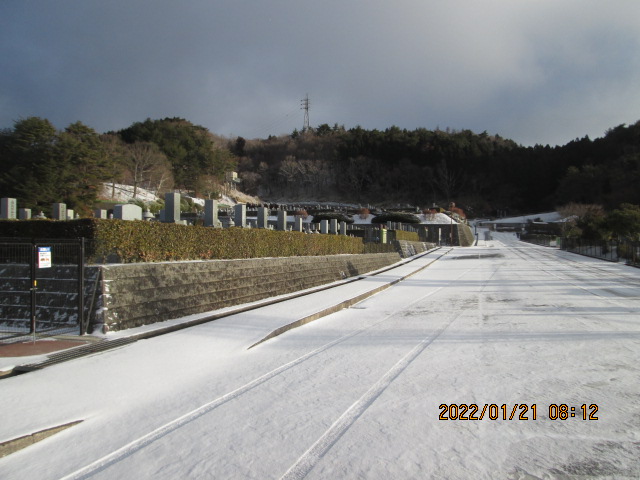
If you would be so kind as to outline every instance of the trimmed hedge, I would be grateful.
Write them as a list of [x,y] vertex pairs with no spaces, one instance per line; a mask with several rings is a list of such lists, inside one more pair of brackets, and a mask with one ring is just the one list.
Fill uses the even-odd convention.
[[37,220],[0,220],[0,237],[17,238],[58,239],[67,239],[84,237],[89,239],[94,238],[95,224],[94,226],[95,219],[81,219],[65,221],[56,221],[48,219]]
[[402,240],[406,241],[419,242],[420,240],[418,232],[413,232],[401,230],[395,230],[394,232],[395,240]]
[[238,227],[219,229],[154,222],[90,219],[82,219],[64,222],[44,221],[40,220],[0,222],[0,237],[52,238],[75,238],[84,237],[89,239],[88,252],[90,259],[98,263],[110,260],[124,263],[190,260],[330,255],[335,254],[356,254],[365,253],[362,239],[338,235],[311,235],[298,232],[278,231],[258,229],[246,229]]
[[339,212],[319,212],[313,215],[312,223],[319,223],[323,220],[329,220],[335,219],[339,222],[343,221],[348,224],[354,223],[354,220],[349,216]]

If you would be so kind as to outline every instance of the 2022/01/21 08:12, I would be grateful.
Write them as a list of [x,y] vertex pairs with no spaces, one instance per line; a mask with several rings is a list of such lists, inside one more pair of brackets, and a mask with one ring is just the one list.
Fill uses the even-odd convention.
[[[475,403],[469,404],[439,404],[440,411],[439,420],[481,420],[485,419],[494,420],[537,420],[537,404],[485,404],[481,406]],[[597,414],[598,408],[597,404],[582,404],[578,407],[572,406],[565,404],[550,404],[548,408],[548,418],[551,420],[564,420],[575,418],[586,420],[598,420]]]

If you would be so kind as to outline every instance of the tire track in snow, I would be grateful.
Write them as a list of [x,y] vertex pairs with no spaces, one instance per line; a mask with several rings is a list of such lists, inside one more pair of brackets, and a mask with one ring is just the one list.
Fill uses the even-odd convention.
[[390,369],[362,396],[347,409],[329,428],[289,469],[281,478],[281,480],[296,480],[303,479],[314,467],[324,455],[368,408],[409,365],[418,356],[450,326],[462,313],[461,312],[433,334],[426,337],[403,357]]
[[[306,477],[319,461],[373,403],[406,368],[454,322],[467,311],[463,310],[434,333],[427,336],[404,356],[338,418],[325,432],[285,473],[279,480],[300,480]],[[488,285],[488,281],[492,279],[501,267],[499,264],[491,273],[478,292],[479,296]],[[466,275],[471,271],[481,267],[481,265],[467,270],[447,286]],[[425,298],[421,298],[404,307],[404,309]]]
[[386,316],[384,319],[365,328],[357,330],[324,345],[255,379],[248,383],[169,422],[162,426],[82,468],[60,479],[61,480],[76,480],[85,479],[103,470],[138,451],[170,433],[191,422],[218,407],[236,398],[289,369],[330,348],[349,339],[378,324],[390,318]]
[[455,279],[431,291],[374,323],[366,327],[354,331],[319,347],[314,350],[278,367],[240,387],[205,404],[177,418],[130,442],[122,447],[63,477],[59,480],[77,480],[86,479],[104,470],[172,432],[184,426],[220,406],[238,397],[284,372],[323,352],[384,322],[393,317],[400,311],[436,293],[455,282],[477,267],[467,270]]

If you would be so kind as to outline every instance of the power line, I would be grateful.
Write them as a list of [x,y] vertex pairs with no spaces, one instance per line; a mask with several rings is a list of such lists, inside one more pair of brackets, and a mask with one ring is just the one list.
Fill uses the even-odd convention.
[[257,137],[275,133],[281,133],[276,131],[280,128],[288,124],[292,116],[298,111],[298,107],[293,108],[293,109],[274,120],[272,120],[265,124],[257,128],[252,132],[252,136]]
[[300,109],[304,110],[303,132],[310,129],[309,117],[310,103],[308,93],[302,101],[301,99],[300,108],[296,107],[281,116],[266,123],[258,127],[251,132],[251,137],[259,137],[274,133],[274,131],[288,124],[295,112]]

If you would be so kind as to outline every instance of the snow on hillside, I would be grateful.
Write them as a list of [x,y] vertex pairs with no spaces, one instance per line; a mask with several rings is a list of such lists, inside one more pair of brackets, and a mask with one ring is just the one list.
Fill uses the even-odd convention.
[[[133,199],[133,194],[134,186],[116,183],[115,184],[109,183],[104,183],[100,198],[111,201],[123,202],[125,203]],[[142,188],[138,187],[135,198],[147,202],[154,202],[158,200],[158,197],[152,192]]]
[[[133,194],[134,187],[130,185],[115,183],[103,183],[103,187],[99,197],[104,200],[126,203],[134,199]],[[227,195],[222,195],[218,200],[219,204],[231,206],[235,205],[240,202],[260,203],[259,199],[245,194],[237,190],[233,196]],[[148,203],[157,201],[163,198],[156,195],[152,192],[138,186],[135,199]],[[193,203],[197,204],[203,207],[205,200],[201,198],[196,198],[182,193],[183,196],[191,199]]]

